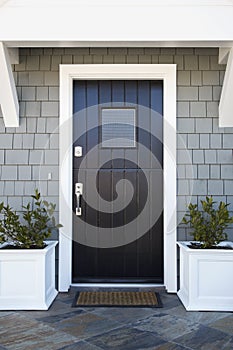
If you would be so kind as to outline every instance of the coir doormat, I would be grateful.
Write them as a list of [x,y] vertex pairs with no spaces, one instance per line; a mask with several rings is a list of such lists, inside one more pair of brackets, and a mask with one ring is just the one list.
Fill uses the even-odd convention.
[[158,293],[149,291],[147,292],[134,292],[126,291],[128,292],[117,291],[111,292],[113,291],[100,291],[96,292],[87,291],[83,292],[77,292],[74,301],[72,305],[74,307],[156,307],[162,307],[162,303],[160,297]]

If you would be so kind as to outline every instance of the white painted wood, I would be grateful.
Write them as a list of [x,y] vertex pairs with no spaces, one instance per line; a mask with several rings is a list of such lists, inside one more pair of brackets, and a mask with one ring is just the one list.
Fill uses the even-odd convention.
[[214,40],[210,41],[190,40],[185,40],[181,41],[178,39],[170,41],[170,40],[163,41],[163,40],[127,40],[112,40],[107,41],[97,40],[99,41],[91,40],[86,41],[82,40],[76,41],[75,40],[69,41],[65,40],[61,41],[57,40],[51,40],[47,41],[43,40],[31,40],[31,39],[27,41],[23,40],[11,40],[13,41],[4,40],[4,42],[8,48],[15,47],[26,47],[26,48],[30,47],[34,48],[39,47],[45,48],[58,47],[63,47],[67,48],[74,47],[78,48],[89,47],[87,48],[94,47],[123,47],[127,48],[134,47],[152,47],[185,48],[183,47],[192,48],[197,48],[201,47],[206,48],[217,48],[229,46],[233,46],[233,40]]
[[164,284],[168,292],[177,292],[176,251],[176,65],[172,64],[150,64],[106,65],[60,65],[60,180],[59,213],[60,221],[63,226],[60,231],[59,258],[59,291],[67,291],[71,285],[72,219],[72,121],[72,83],[74,79],[93,79],[102,80],[106,79],[110,80],[119,79],[125,80],[129,79],[146,79],[150,80],[157,79],[164,81],[164,190]]
[[6,127],[19,127],[19,106],[16,88],[14,79],[11,66],[10,58],[8,52],[8,50],[2,42],[0,42],[0,75],[1,79],[0,90],[0,101],[4,122]]
[[59,154],[60,163],[59,166],[59,176],[60,180],[59,193],[59,219],[62,223],[63,227],[59,231],[59,291],[68,291],[71,284],[71,269],[72,233],[72,143],[73,135],[72,112],[73,89],[72,84],[73,79],[68,70],[64,71],[64,66],[60,65],[60,115]]
[[17,48],[8,48],[8,52],[11,64],[19,64],[19,49]]
[[54,241],[47,241],[47,247],[43,249],[26,249],[20,250],[4,249],[0,250],[0,310],[47,310],[55,298],[58,292],[55,288],[55,247],[58,242]]
[[[139,42],[148,45],[155,42],[161,46],[168,42],[170,46],[177,46],[177,42],[183,45],[189,42],[200,42],[206,46],[213,46],[217,43],[227,46],[226,42],[233,42],[233,25],[232,27],[233,9],[232,2],[227,0],[219,1],[202,0],[192,1],[149,1],[135,1],[131,0],[123,1],[99,1],[87,0],[69,2],[69,6],[66,1],[60,2],[38,1],[31,1],[24,2],[10,1],[0,8],[0,40],[5,42],[9,45],[24,46],[29,46],[49,44],[50,47],[53,42],[56,46],[72,46],[76,43],[82,45],[99,42],[103,42],[105,46],[109,46],[113,43],[127,42],[127,47],[129,42],[134,45]],[[9,23],[14,23],[14,26],[9,26]]]
[[233,250],[215,249],[191,249],[187,247],[188,242],[177,242],[180,249],[180,290],[178,291],[178,295],[183,304],[188,311],[233,311],[233,279],[231,278],[233,269]]
[[231,48],[229,47],[221,47],[223,48],[219,48],[219,58],[218,60],[219,64],[227,64],[227,62],[229,54]]
[[[146,6],[150,5],[157,6],[233,6],[233,0],[142,0],[99,0],[97,5],[101,6],[106,5],[116,5],[120,6],[124,5],[129,6],[133,5],[138,6],[142,5]],[[33,0],[0,0],[0,5],[8,2],[7,7],[31,7],[35,8],[47,6],[48,7],[65,7],[70,6],[77,7],[87,2],[89,6],[92,5],[96,5],[96,0],[37,0],[39,1]]]
[[219,126],[222,127],[233,127],[233,101],[232,97],[233,85],[233,47],[231,47],[229,52],[227,61],[227,65],[224,78],[221,95],[219,105]]
[[176,207],[176,132],[176,66],[171,66],[171,68],[166,71],[166,65],[164,66],[166,73],[163,78],[164,84],[164,133],[163,137],[164,143],[163,145],[164,163],[164,282],[168,291],[173,292],[177,292],[177,258],[176,251],[177,229],[176,214],[177,216]]

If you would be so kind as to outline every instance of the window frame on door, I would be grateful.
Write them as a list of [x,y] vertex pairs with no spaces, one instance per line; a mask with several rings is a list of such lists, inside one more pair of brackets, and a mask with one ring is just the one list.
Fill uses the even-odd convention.
[[[137,121],[137,112],[138,112],[136,107],[128,106],[129,107],[126,106],[120,107],[102,106],[98,109],[100,110],[99,117],[99,122],[101,126],[100,136],[101,144],[101,148],[106,149],[117,149],[121,148],[125,149],[130,148],[128,149],[133,149],[137,148],[137,133],[136,129]],[[133,124],[134,130],[134,135],[133,146],[125,146],[121,144],[118,144],[118,146],[108,146],[104,145],[103,136],[102,138],[103,132],[103,124],[104,126],[103,119],[103,110],[128,110],[130,109],[134,111],[134,126]]]
[[60,65],[60,98],[59,149],[60,160],[59,169],[59,220],[63,226],[60,230],[59,235],[59,292],[68,291],[72,283],[72,207],[73,190],[72,185],[72,161],[73,147],[72,143],[73,137],[73,80],[163,80],[163,118],[164,122],[163,133],[164,177],[164,282],[164,286],[168,292],[177,292],[177,267],[176,240],[177,242],[176,223],[176,64],[89,64],[75,65]]

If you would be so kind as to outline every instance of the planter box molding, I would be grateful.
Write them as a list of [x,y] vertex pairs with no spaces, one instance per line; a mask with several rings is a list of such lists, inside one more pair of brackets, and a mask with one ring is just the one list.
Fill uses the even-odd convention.
[[0,249],[0,310],[47,310],[55,298],[58,292],[55,288],[55,247],[58,242],[56,241],[47,241],[48,246],[43,249],[22,249],[18,250],[12,249]]
[[180,289],[178,292],[178,296],[187,310],[192,311],[233,311],[233,250],[217,249],[191,249],[187,246],[190,242],[177,242],[180,249]]

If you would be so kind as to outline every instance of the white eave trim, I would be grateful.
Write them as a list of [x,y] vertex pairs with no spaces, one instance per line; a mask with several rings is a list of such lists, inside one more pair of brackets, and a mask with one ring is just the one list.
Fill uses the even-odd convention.
[[222,89],[219,105],[219,126],[222,127],[233,127],[233,100],[232,96],[233,86],[233,47],[229,47],[231,48],[226,48],[219,51],[219,63],[227,63]]
[[[9,0],[0,10],[0,40],[12,47],[16,44],[30,47],[34,44],[46,42],[70,45],[86,43],[90,44],[98,42],[109,43],[131,42],[132,44],[145,42],[150,43],[156,42],[161,44],[169,42],[169,46],[177,42],[184,43],[188,42],[217,43],[225,42],[225,46],[232,42],[233,34],[232,20],[233,16],[233,4],[231,0],[184,0],[180,1],[172,0],[99,0],[69,0],[65,1],[59,0],[26,0]],[[43,26],[41,20],[43,18]]]
[[[0,88],[0,103],[4,121],[6,127],[19,127],[19,106],[16,88],[12,70],[11,65],[11,61],[10,56],[8,50],[2,42],[0,42],[0,77],[1,81]],[[16,58],[14,55],[14,61]]]

